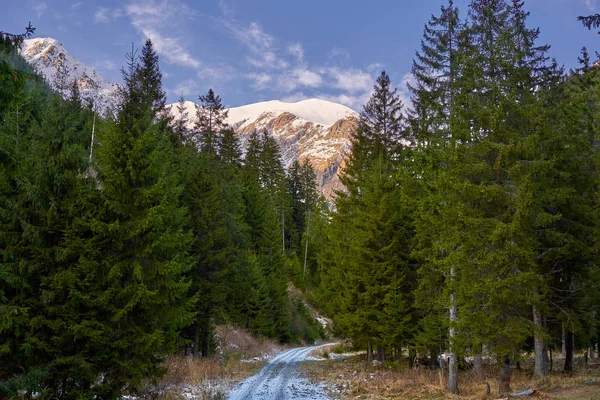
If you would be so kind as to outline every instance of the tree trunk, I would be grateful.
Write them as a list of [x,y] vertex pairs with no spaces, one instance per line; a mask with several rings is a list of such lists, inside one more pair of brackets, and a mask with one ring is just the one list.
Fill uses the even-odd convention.
[[[454,295],[450,294],[450,307],[449,311],[450,325],[449,331],[450,345],[450,352],[448,370],[448,391],[454,394],[458,394],[458,367],[457,356],[454,347],[454,341],[456,335],[454,325],[457,320],[457,310],[454,299]],[[454,266],[451,266],[450,273],[452,279],[454,276]]]
[[499,377],[499,394],[502,394],[511,392],[510,384],[511,382],[511,378],[510,357],[506,356],[504,360],[504,366],[500,372]]
[[373,359],[373,351],[372,342],[369,340],[367,344],[367,361],[369,365],[372,363]]
[[209,357],[210,353],[210,341],[211,337],[210,322],[210,315],[207,315],[206,318],[204,330],[204,335],[202,352],[202,356],[205,357]]
[[483,352],[479,351],[478,352],[474,354],[473,361],[473,369],[475,373],[479,375],[482,374],[483,370],[483,360],[482,353]]
[[378,345],[377,348],[377,360],[385,364],[386,359],[385,348],[382,346]]
[[305,252],[304,264],[303,271],[303,282],[305,279],[307,262],[308,248],[309,233],[310,223],[310,209],[308,212],[308,218],[306,232]]
[[593,344],[591,347],[590,345],[589,352],[589,358],[590,360],[594,360],[595,358],[595,349]]
[[573,371],[574,341],[574,333],[570,331],[566,332],[565,345],[566,355],[565,357],[564,372],[572,375]]
[[552,348],[550,348],[549,353],[549,371],[552,371],[553,369],[553,353]]
[[438,369],[440,368],[439,355],[437,349],[432,349],[430,352],[430,366],[433,368]]
[[542,323],[542,317],[534,305],[533,310],[534,334],[535,365],[534,374],[534,379],[541,379],[548,375],[547,355],[545,339],[543,335],[544,331]]
[[566,358],[567,351],[566,348],[566,337],[564,325],[563,323],[562,330],[562,347],[561,351],[562,357]]
[[200,330],[200,326],[198,322],[197,321],[194,325],[194,338],[192,348],[192,356],[194,357],[198,357],[199,355],[199,348]]
[[409,346],[407,350],[408,350],[409,369],[413,369],[415,365],[416,356],[416,352],[415,349]]

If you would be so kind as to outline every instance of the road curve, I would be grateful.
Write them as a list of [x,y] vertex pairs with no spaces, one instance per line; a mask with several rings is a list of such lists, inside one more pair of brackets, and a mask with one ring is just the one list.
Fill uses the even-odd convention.
[[298,363],[306,359],[309,353],[320,346],[312,346],[310,347],[297,348],[281,353],[272,359],[255,375],[243,381],[229,396],[229,400],[299,400],[303,399],[318,400],[330,400],[325,391],[322,387],[312,383],[302,375],[298,368]]

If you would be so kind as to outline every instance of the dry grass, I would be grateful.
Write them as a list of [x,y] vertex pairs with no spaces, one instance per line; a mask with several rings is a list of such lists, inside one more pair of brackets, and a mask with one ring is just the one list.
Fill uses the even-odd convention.
[[[364,355],[353,355],[342,358],[331,358],[326,360],[307,362],[304,367],[306,372],[312,380],[325,382],[330,387],[332,395],[337,398],[386,399],[475,399],[498,398],[496,368],[490,367],[481,374],[477,374],[471,371],[460,371],[459,376],[460,396],[447,394],[444,389],[448,378],[438,370],[418,369],[408,369],[406,363],[389,368],[367,366]],[[554,372],[547,378],[542,381],[533,381],[531,369],[513,370],[511,386],[516,392],[528,388],[534,388],[537,392],[529,398],[562,400],[567,399],[591,399],[600,400],[600,364],[596,363],[586,367],[578,366],[573,376],[566,376],[560,372]],[[490,385],[491,393],[486,397],[486,382]],[[555,371],[558,367],[558,361],[555,365]]]
[[230,360],[226,362],[217,358],[195,358],[188,356],[175,355],[168,358],[165,364],[168,372],[165,377],[152,390],[158,399],[182,399],[191,397],[205,400],[224,399],[228,391],[238,382],[256,373],[262,366],[264,362],[245,362],[241,360]]
[[167,373],[159,383],[149,388],[145,397],[170,400],[190,398],[205,400],[225,399],[228,391],[238,382],[258,372],[270,356],[282,350],[273,340],[256,337],[241,329],[228,326],[217,326],[215,331],[218,345],[216,356],[208,358],[197,358],[181,355],[172,355],[165,362]]
[[215,332],[218,343],[218,348],[217,352],[222,358],[229,359],[264,359],[281,351],[285,348],[278,344],[272,339],[264,337],[257,337],[242,329],[234,327],[230,325],[220,325],[215,328]]

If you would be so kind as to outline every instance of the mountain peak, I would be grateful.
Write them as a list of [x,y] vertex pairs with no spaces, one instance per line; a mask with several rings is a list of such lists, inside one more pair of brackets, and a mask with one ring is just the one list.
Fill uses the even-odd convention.
[[292,114],[309,122],[325,126],[330,126],[341,119],[358,115],[355,111],[343,105],[320,99],[313,98],[303,100],[296,102],[286,102],[279,100],[266,101],[232,108],[229,109],[229,122],[232,123],[253,120],[265,112],[271,112],[277,115],[284,112]]
[[108,82],[94,69],[85,64],[72,55],[60,41],[50,37],[24,40],[21,51],[22,55],[51,85],[55,86],[58,72],[62,66],[66,67],[67,75],[66,79],[68,83],[76,81],[79,87],[82,97],[87,100],[93,100],[99,113],[105,113],[114,108],[118,103],[118,85]]

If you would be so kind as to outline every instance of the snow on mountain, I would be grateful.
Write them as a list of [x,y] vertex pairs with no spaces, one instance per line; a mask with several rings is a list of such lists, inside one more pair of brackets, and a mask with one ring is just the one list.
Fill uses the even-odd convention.
[[[243,149],[245,149],[251,133],[255,131],[261,132],[266,131],[276,139],[280,146],[284,165],[289,168],[296,159],[301,161],[308,159],[317,175],[318,183],[324,196],[330,200],[334,197],[335,191],[344,189],[338,177],[345,165],[345,160],[350,150],[350,135],[356,125],[358,113],[342,105],[319,99],[310,99],[292,103],[278,101],[271,101],[256,103],[230,109],[227,121],[240,137]],[[195,115],[195,103],[188,101],[184,103],[188,121],[188,127],[192,128]],[[171,113],[178,118],[177,104],[171,104]]]
[[[80,61],[75,57],[58,41],[52,38],[35,38],[24,41],[20,54],[56,89],[60,89],[57,84],[61,79],[59,71],[61,67],[65,66],[66,75],[63,79],[66,85],[70,85],[73,81],[76,81],[83,99],[94,101],[99,112],[104,114],[118,105],[119,99],[119,85],[108,82],[95,70]],[[63,92],[67,90],[63,88]]]
[[[350,135],[356,125],[358,114],[346,106],[319,99],[309,99],[292,103],[275,100],[256,103],[229,109],[228,124],[232,126],[241,139],[242,145],[245,149],[250,134],[255,131],[261,132],[266,131],[275,137],[280,145],[284,165],[289,168],[296,159],[301,161],[308,159],[316,172],[319,186],[326,198],[332,199],[336,190],[344,189],[338,177],[344,167],[346,157],[350,150]],[[52,38],[25,39],[21,53],[24,58],[43,75],[54,88],[66,94],[71,83],[76,80],[83,99],[93,100],[99,112],[106,113],[116,108],[119,102],[119,85],[108,82],[95,70],[78,60],[58,41]],[[192,128],[195,115],[195,103],[186,101],[185,106]],[[177,117],[176,104],[171,104],[171,112]],[[67,72],[62,78],[59,72],[64,67]]]
[[267,111],[272,113],[276,116],[286,112],[309,122],[326,126],[330,126],[339,120],[351,116],[357,116],[355,111],[343,105],[319,99],[308,99],[299,102],[291,103],[276,100],[256,103],[229,109],[229,114],[228,123],[233,125],[257,119],[260,115]]

